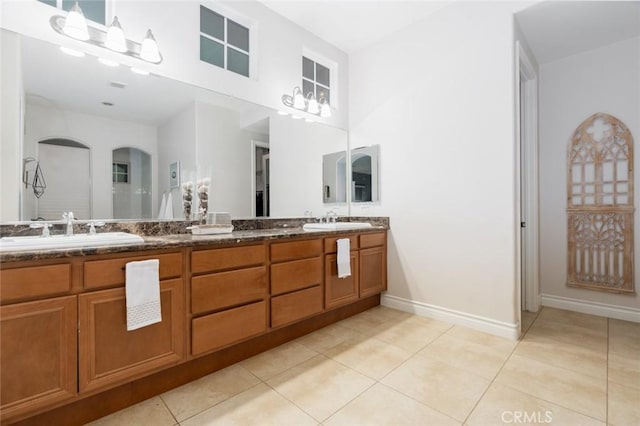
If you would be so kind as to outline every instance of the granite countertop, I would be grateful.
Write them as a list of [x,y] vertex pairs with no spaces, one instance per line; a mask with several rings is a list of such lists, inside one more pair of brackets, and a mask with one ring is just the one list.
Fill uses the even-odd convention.
[[142,236],[144,243],[134,244],[70,248],[71,249],[55,249],[20,251],[9,251],[0,253],[0,263],[32,260],[49,259],[117,253],[136,252],[136,251],[208,246],[241,244],[249,242],[276,240],[283,240],[304,237],[319,237],[354,233],[373,232],[388,229],[388,224],[375,224],[370,228],[334,230],[322,230],[304,231],[301,226],[289,227],[285,226],[277,228],[241,230],[226,234],[202,235],[194,235],[185,233],[175,234]]

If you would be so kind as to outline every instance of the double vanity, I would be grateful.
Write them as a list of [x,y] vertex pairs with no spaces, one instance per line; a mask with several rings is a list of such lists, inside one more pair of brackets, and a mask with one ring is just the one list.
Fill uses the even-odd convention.
[[[5,424],[23,421],[27,424],[50,423],[80,424],[153,396],[379,304],[381,292],[386,289],[387,218],[376,218],[366,225],[344,222],[315,227],[284,220],[244,221],[232,234],[197,236],[186,233],[163,233],[161,223],[137,229],[144,235],[141,242],[93,244],[71,248],[4,250],[0,252],[1,388],[1,421]],[[162,322],[133,331],[126,329],[125,266],[128,262],[158,258]],[[351,275],[345,278],[337,278],[337,239],[349,238]]]

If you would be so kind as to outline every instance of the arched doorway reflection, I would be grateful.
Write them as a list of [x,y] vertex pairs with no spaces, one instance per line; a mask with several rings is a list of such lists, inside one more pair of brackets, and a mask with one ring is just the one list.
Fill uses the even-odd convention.
[[151,155],[141,150],[131,147],[125,147],[112,150],[112,181],[113,219],[144,219],[152,217],[152,188]]

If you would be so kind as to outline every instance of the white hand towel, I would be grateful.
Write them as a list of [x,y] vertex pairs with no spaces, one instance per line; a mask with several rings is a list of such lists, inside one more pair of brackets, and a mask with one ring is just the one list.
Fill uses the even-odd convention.
[[164,219],[164,217],[166,209],[166,195],[167,194],[163,193],[162,199],[158,214],[158,219]]
[[337,260],[338,278],[345,278],[351,276],[350,261],[350,239],[346,238],[347,239],[337,239]]
[[174,219],[173,210],[173,204],[172,195],[170,192],[167,197],[166,210],[165,209],[164,219]]
[[126,265],[126,286],[127,330],[130,331],[162,321],[161,314],[160,292],[159,279],[159,259],[152,259],[143,261],[129,262]]

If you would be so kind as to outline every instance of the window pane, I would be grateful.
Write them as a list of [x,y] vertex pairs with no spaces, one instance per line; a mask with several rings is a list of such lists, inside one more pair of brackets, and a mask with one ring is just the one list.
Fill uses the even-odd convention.
[[320,64],[316,63],[316,82],[321,84],[325,86],[330,86],[330,73],[328,68]]
[[311,82],[307,80],[303,80],[302,91],[304,96],[307,97],[308,93],[314,93],[314,84]]
[[225,40],[224,35],[224,17],[202,6],[200,8],[200,30],[201,32],[216,38],[223,41]]
[[249,77],[249,56],[243,53],[227,47],[228,65],[227,70]]
[[200,59],[211,64],[224,68],[224,49],[223,45],[219,43],[209,39],[203,36],[200,36]]
[[313,80],[314,80],[314,62],[309,59],[305,57],[303,57],[303,77]]
[[248,28],[240,25],[233,21],[228,19],[227,22],[227,42],[231,45],[248,52],[249,50],[249,32]]
[[38,0],[41,2],[54,7],[57,7],[57,1],[55,0]]
[[326,100],[326,102],[330,104],[330,90],[326,88],[316,85],[316,97],[319,101],[321,97],[322,94]]
[[[79,0],[78,2],[81,9],[84,15],[87,19],[100,24],[105,24],[105,0]],[[63,0],[63,10],[69,11],[73,7],[77,0]]]

